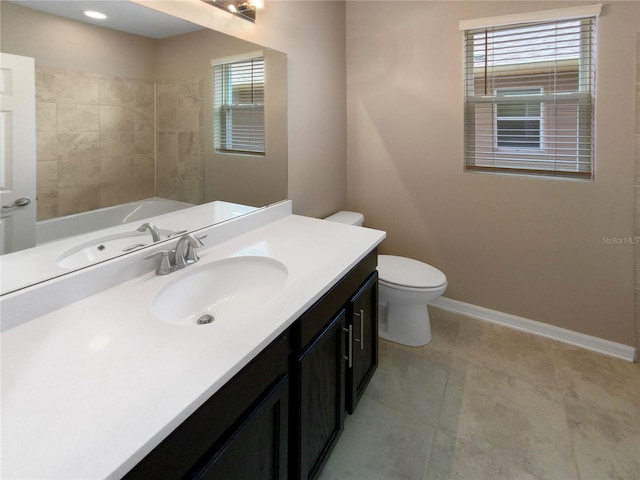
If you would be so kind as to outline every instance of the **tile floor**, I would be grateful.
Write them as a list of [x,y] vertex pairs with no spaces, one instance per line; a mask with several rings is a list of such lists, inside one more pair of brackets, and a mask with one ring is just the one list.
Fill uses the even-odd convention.
[[347,418],[344,432],[319,480],[422,480],[449,479],[482,480],[518,479],[571,480],[640,480],[640,366],[539,337],[429,307],[432,323],[433,340],[427,347],[411,348],[380,340],[380,365],[354,415]]

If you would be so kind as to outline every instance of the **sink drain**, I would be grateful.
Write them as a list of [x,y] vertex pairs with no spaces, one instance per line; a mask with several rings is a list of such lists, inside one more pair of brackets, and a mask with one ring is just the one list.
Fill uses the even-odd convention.
[[213,316],[208,314],[204,314],[197,320],[197,324],[200,325],[208,324],[213,322],[214,321],[214,317]]

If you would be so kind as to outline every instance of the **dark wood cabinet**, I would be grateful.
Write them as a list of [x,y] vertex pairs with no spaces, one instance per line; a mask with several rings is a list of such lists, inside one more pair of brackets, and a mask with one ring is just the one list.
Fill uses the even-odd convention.
[[313,479],[320,472],[339,437],[343,427],[345,414],[344,401],[345,370],[344,353],[345,311],[341,310],[296,357],[291,368],[296,387],[292,394],[292,406],[291,463],[292,479]]
[[147,479],[265,480],[311,480],[318,477],[341,433],[347,411],[352,414],[378,363],[377,296],[377,251],[372,250],[280,336],[207,401],[125,476],[126,480]]
[[352,343],[347,345],[347,350],[350,346],[351,361],[346,374],[346,403],[347,411],[352,415],[356,406],[378,365],[378,293],[377,272],[374,272],[351,299],[347,305],[347,328],[351,328]]
[[[290,480],[307,480],[316,478],[327,460],[341,433],[347,410],[345,402],[352,395],[346,392],[353,390],[360,396],[377,364],[377,253],[375,249],[367,255],[305,313],[300,318],[291,328],[293,359],[291,368],[292,376],[290,435]],[[367,317],[362,323],[364,330],[360,330],[360,321],[353,322],[355,307],[360,314],[361,308]],[[365,346],[362,350],[355,340],[364,338]],[[354,376],[354,365],[359,369]],[[353,386],[349,385],[351,381],[357,382]]]
[[131,480],[199,478],[231,480],[261,479],[284,480],[288,478],[288,423],[290,338],[287,332],[274,341],[179,426],[126,475],[124,479]]
[[245,414],[236,425],[213,446],[212,451],[201,460],[186,477],[191,479],[206,480],[222,479],[227,480],[286,480],[288,476],[287,464],[288,452],[288,377],[284,376],[272,385]]

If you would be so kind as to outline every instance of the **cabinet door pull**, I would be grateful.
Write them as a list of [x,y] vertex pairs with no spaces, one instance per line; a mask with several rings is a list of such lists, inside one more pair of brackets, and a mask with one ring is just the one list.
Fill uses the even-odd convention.
[[359,339],[355,339],[356,342],[359,342],[360,346],[360,350],[364,350],[364,310],[362,309],[361,308],[359,313],[354,312],[354,316],[355,316],[359,317],[360,321],[360,337]]
[[343,358],[348,361],[348,368],[352,368],[353,362],[353,326],[349,324],[348,328],[343,327],[343,331],[348,333],[348,343],[347,341],[348,349],[348,355],[344,357]]

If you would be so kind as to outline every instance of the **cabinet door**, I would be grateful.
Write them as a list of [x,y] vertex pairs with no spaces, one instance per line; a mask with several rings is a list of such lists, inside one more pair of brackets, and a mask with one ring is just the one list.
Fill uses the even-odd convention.
[[326,461],[342,430],[345,414],[344,401],[345,364],[344,363],[345,313],[342,309],[298,356],[293,369],[297,375],[297,388],[292,403],[296,408],[292,439],[292,464],[293,478],[306,480],[316,478]]
[[284,377],[275,382],[259,401],[249,410],[194,468],[186,478],[205,480],[286,480],[288,475],[288,376]]
[[347,411],[352,414],[356,406],[378,365],[378,279],[377,272],[374,272],[355,294],[350,301],[347,308],[348,312],[348,324],[352,325],[353,337],[353,342],[351,346],[352,360],[351,365],[347,369],[346,379],[347,391]]

